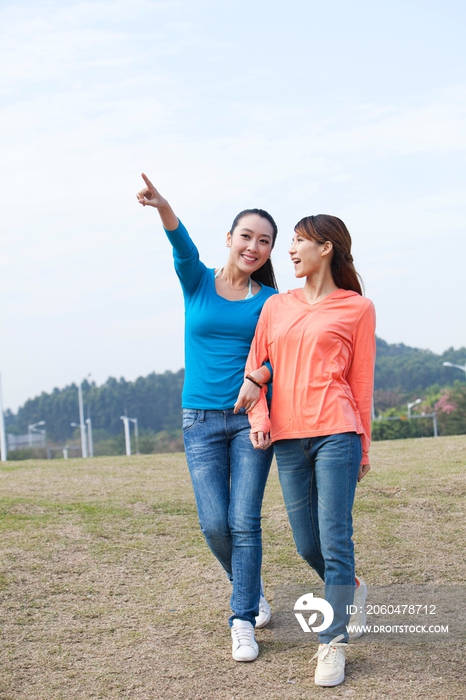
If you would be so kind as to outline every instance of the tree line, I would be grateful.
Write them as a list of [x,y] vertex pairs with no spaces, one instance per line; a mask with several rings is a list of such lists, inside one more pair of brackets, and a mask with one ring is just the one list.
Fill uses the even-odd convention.
[[[402,411],[407,402],[421,394],[426,412],[436,409],[444,423],[443,430],[466,432],[466,396],[463,400],[466,384],[460,370],[443,367],[445,361],[462,365],[466,364],[466,347],[455,351],[452,347],[440,355],[400,344],[390,344],[377,337],[377,354],[375,374],[375,415],[387,415]],[[106,449],[123,450],[123,428],[120,416],[125,415],[137,418],[143,446],[146,439],[148,451],[150,445],[179,445],[179,433],[181,426],[181,394],[185,371],[181,369],[177,372],[152,373],[132,381],[110,378],[100,386],[86,380],[82,383],[85,418],[91,417],[95,441],[117,440],[118,447],[110,448],[110,441]],[[76,437],[76,429],[69,424],[79,422],[77,384],[72,384],[62,389],[55,389],[29,400],[15,413],[7,411],[5,417],[6,431],[13,434],[26,434],[29,425],[45,420],[48,439],[57,443],[63,443]],[[400,425],[379,423],[374,436],[382,439],[407,436],[414,431],[429,434],[428,422],[419,421]]]
[[[181,394],[184,377],[184,369],[177,372],[166,371],[162,374],[152,373],[145,377],[140,377],[134,381],[110,378],[100,386],[86,380],[82,384],[85,419],[90,416],[94,433],[97,438],[120,435],[123,429],[120,416],[125,415],[138,419],[138,427],[141,432],[149,431],[156,433],[176,430],[181,427]],[[44,420],[46,424],[47,437],[53,441],[60,442],[72,439],[75,429],[70,424],[79,422],[78,397],[78,388],[76,384],[72,384],[62,389],[55,388],[51,393],[43,393],[39,396],[28,400],[15,414],[8,410],[5,415],[6,431],[13,434],[25,434],[28,430],[28,425]]]

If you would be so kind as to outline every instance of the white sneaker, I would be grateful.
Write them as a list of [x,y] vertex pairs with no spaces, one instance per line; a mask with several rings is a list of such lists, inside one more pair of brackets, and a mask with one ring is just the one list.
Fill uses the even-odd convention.
[[255,628],[257,629],[264,627],[267,625],[271,618],[271,608],[265,597],[261,595],[260,597],[259,610],[259,615],[255,618],[256,622]]
[[240,661],[247,662],[255,660],[258,656],[259,650],[257,643],[254,636],[254,627],[250,622],[238,619],[234,619],[231,629],[232,643],[232,656],[235,661]]
[[345,677],[345,652],[344,647],[347,645],[338,641],[344,638],[344,634],[340,634],[327,644],[320,644],[317,652],[311,660],[317,658],[318,660],[315,672],[315,685],[331,687],[342,683]]
[[256,624],[255,627],[257,629],[261,628],[267,625],[271,618],[271,608],[264,595],[263,581],[261,577],[261,587],[259,607],[259,615],[255,619]]
[[362,629],[366,624],[366,617],[365,606],[367,595],[367,585],[363,580],[356,577],[358,585],[355,589],[353,603],[357,609],[355,613],[351,615],[347,628],[349,635],[349,640],[353,640],[358,638],[364,634],[364,630]]

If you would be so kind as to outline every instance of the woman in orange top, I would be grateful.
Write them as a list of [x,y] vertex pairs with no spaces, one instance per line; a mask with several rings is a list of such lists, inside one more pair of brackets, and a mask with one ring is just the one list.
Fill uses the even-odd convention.
[[[351,253],[351,237],[344,223],[335,216],[319,215],[304,218],[296,225],[290,252],[296,277],[305,279],[304,287],[271,297],[264,304],[249,355],[246,369],[248,373],[237,401],[236,411],[242,406],[248,409],[253,445],[263,449],[273,442],[286,507],[298,552],[325,582],[325,597],[333,609],[334,617],[330,625],[319,633],[318,663],[315,675],[316,685],[335,686],[343,681],[351,604],[356,603],[359,612],[351,622],[365,622],[363,609],[367,587],[355,579],[352,512],[356,484],[369,470],[370,429],[375,353],[375,314],[372,302],[363,296]],[[273,369],[273,393],[269,417],[264,388],[254,397],[255,387],[270,379],[264,361],[269,361]]]

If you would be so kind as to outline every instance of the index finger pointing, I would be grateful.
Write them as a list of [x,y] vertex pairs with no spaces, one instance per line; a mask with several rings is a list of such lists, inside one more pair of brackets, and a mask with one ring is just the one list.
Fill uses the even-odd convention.
[[143,173],[141,173],[141,176],[145,182],[148,187],[152,189],[155,189],[154,185],[151,182],[147,176]]

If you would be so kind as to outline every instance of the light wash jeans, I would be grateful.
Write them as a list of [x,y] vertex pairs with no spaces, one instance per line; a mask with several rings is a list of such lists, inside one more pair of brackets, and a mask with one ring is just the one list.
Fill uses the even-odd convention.
[[352,510],[362,452],[360,436],[355,433],[343,433],[334,435],[304,439],[279,440],[274,445],[282,491],[297,550],[304,559],[318,574],[325,583],[325,599],[333,606],[334,618],[331,626],[318,634],[319,643],[327,643],[340,634],[344,635],[344,641],[348,641],[347,625],[350,617],[346,607],[353,603],[355,580]]
[[249,439],[250,423],[243,409],[236,416],[232,410],[203,410],[183,409],[183,434],[187,461],[194,490],[201,529],[211,550],[225,570],[233,586],[230,604],[233,612],[230,623],[236,618],[248,621],[255,625],[255,617],[259,614],[260,576],[262,560],[261,510],[264,491],[273,455],[272,447],[265,451],[254,449]]

